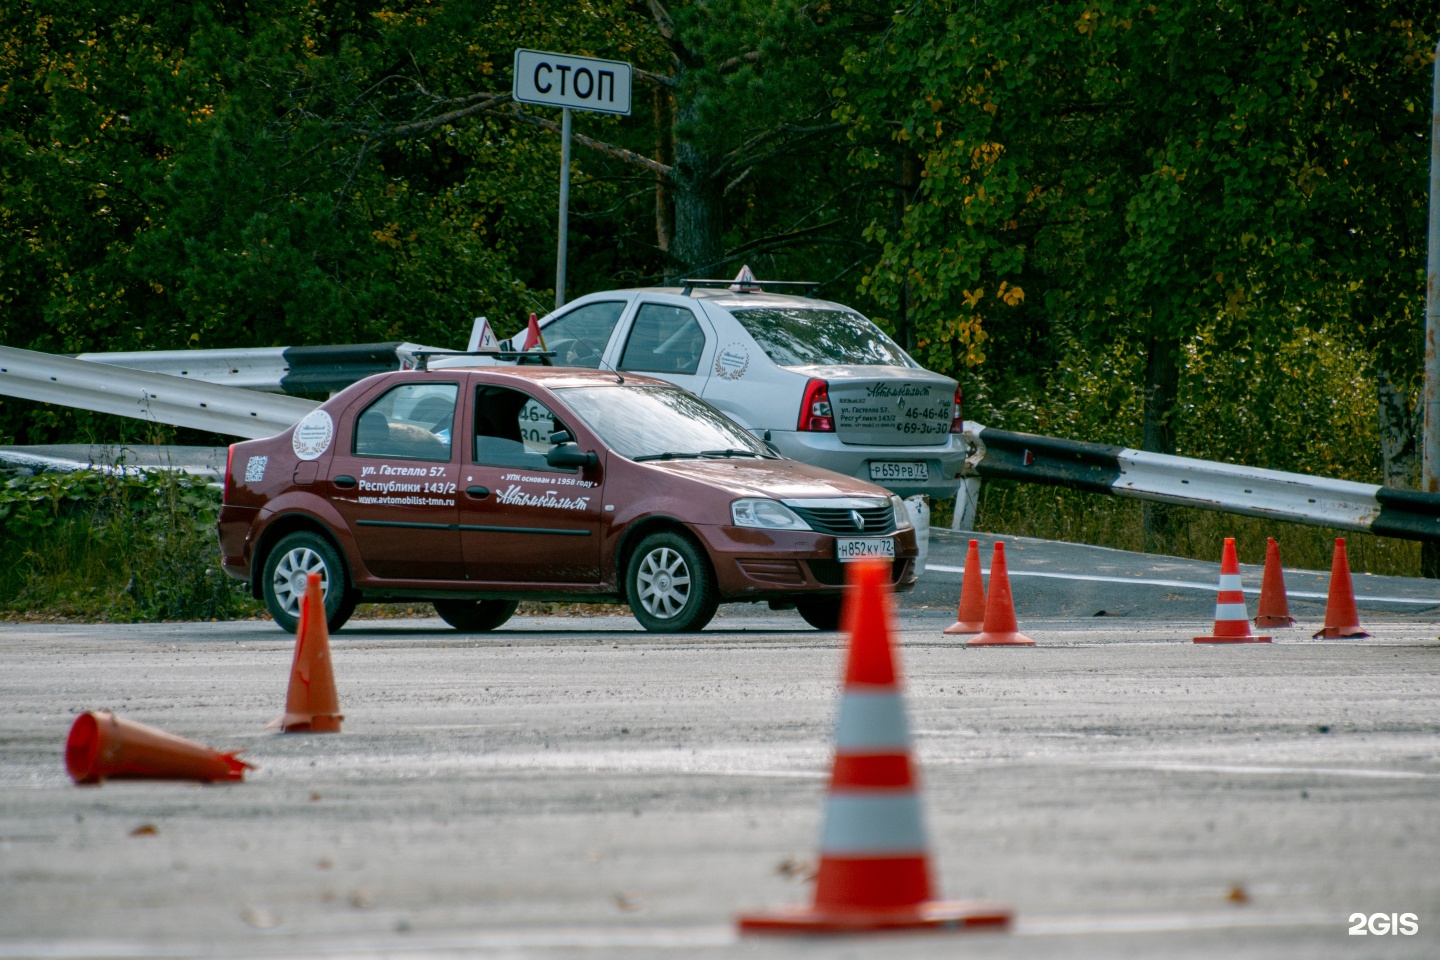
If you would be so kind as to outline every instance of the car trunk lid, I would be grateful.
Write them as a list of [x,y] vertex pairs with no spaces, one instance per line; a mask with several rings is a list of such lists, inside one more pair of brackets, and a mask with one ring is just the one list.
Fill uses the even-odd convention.
[[902,447],[935,445],[945,442],[951,426],[956,381],[938,374],[912,368],[885,366],[825,366],[796,370],[827,381],[829,397],[834,413],[836,434],[842,443]]

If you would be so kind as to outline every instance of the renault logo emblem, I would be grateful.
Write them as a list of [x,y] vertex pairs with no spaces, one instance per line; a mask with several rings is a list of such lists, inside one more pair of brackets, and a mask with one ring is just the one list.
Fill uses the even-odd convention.
[[865,520],[862,514],[857,510],[851,510],[850,515],[857,531],[863,531],[865,527]]

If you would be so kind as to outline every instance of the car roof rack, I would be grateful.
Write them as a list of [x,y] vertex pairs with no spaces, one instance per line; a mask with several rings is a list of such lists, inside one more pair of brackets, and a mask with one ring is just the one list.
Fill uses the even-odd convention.
[[417,361],[416,371],[427,371],[430,359],[434,357],[490,357],[503,360],[513,360],[523,365],[527,359],[537,360],[541,365],[552,366],[551,359],[558,355],[555,351],[437,351],[415,351],[411,354]]
[[[681,296],[691,296],[694,289],[707,289],[728,288],[737,284],[737,279],[708,279],[688,278],[680,281],[683,287]],[[809,281],[762,281],[757,284],[762,288],[771,287],[804,288],[806,297],[814,298],[819,289],[823,286],[823,282]]]

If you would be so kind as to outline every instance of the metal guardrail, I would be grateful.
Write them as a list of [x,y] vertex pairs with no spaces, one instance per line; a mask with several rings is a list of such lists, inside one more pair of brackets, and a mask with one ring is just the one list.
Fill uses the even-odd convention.
[[1062,486],[1099,493],[1410,539],[1440,539],[1440,495],[1293,473],[1145,452],[1123,447],[1066,440],[995,429],[967,421],[966,434],[977,447],[969,462],[978,477]]
[[268,437],[287,429],[319,404],[312,400],[268,394],[184,378],[111,366],[101,374],[95,363],[15,348],[0,347],[0,394],[141,419],[152,422],[193,428],[250,439]]
[[[249,438],[267,437],[287,429],[317,405],[314,401],[259,392],[275,388],[310,392],[339,388],[372,373],[413,365],[413,352],[428,349],[405,343],[231,351],[167,351],[150,354],[90,354],[80,360],[0,346],[0,394]],[[964,430],[976,449],[968,461],[974,476],[1062,486],[1094,492],[1410,539],[1440,539],[1440,495],[1196,459],[995,429],[967,421]],[[97,360],[110,368],[102,375],[96,370]],[[155,371],[173,368],[179,376]]]
[[415,368],[417,353],[438,349],[407,342],[287,347],[85,353],[77,355],[75,359],[252,390],[297,394],[325,393],[340,390],[372,374]]

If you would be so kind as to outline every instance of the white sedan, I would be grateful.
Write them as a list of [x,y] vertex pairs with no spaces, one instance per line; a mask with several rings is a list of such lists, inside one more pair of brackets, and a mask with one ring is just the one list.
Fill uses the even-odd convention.
[[[708,401],[788,457],[877,483],[903,496],[954,497],[967,448],[962,438],[961,392],[955,380],[923,368],[867,318],[842,304],[801,296],[732,288],[730,281],[687,281],[684,287],[631,289],[594,293],[575,300],[539,321],[541,334],[557,365],[643,373],[680,385]],[[523,331],[501,349],[521,349],[527,337]]]

